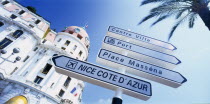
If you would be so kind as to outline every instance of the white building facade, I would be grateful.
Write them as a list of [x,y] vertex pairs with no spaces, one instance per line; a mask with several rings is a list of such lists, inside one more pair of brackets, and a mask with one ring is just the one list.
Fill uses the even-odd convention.
[[65,55],[81,60],[86,61],[88,56],[89,44],[90,44],[88,36],[84,28],[73,26],[67,28],[64,31],[57,33],[51,30],[50,29],[50,23],[45,20],[12,0],[0,0],[0,66],[0,104],[56,104],[60,103],[71,104],[81,104],[81,98],[84,87],[84,82],[68,76],[62,75],[56,72],[52,63],[51,58],[57,55]]

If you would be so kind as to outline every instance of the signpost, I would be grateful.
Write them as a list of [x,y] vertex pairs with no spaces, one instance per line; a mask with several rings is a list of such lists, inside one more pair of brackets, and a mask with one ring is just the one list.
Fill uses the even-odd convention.
[[115,90],[119,88],[122,88],[124,94],[130,95],[130,96],[144,100],[148,100],[152,95],[151,85],[150,83],[133,77],[123,74],[117,72],[92,64],[82,61],[78,60],[65,56],[60,55],[62,56],[57,56],[52,58],[53,62],[55,65],[55,70],[59,73],[76,78],[77,79],[85,81],[103,87],[113,90]]
[[[103,41],[102,48],[99,53],[96,61],[101,64],[116,69],[120,70],[124,70],[124,72],[126,72],[158,82],[165,85],[176,88],[180,86],[188,80],[179,73],[171,70],[169,70],[180,64],[181,62],[179,59],[174,56],[170,55],[173,51],[177,49],[176,47],[169,43],[139,34],[113,26],[109,26],[109,28],[106,36]],[[122,93],[119,88],[119,90],[116,90],[116,93]],[[111,104],[115,104],[115,98],[113,98],[113,103]],[[120,97],[116,96],[117,97],[120,99]],[[122,104],[121,102],[118,104]]]
[[167,69],[145,62],[138,60],[122,55],[118,54],[114,52],[103,49],[101,49],[98,55],[97,62],[104,65],[109,66],[113,68],[123,67],[123,66],[127,68],[126,72],[149,79],[166,85],[176,88],[180,86],[183,83],[187,81],[185,77],[183,77],[180,73]]
[[127,72],[151,80],[155,81],[168,86],[176,88],[180,86],[188,80],[179,73],[171,70],[170,70],[182,62],[179,59],[169,54],[175,50],[176,50],[176,47],[169,43],[135,33],[122,29],[112,26],[110,26],[108,30],[107,36],[105,38],[103,43],[102,48],[99,53],[97,58],[97,62],[106,66],[118,69],[121,73],[104,68],[96,65],[75,59],[65,56],[57,56],[52,58],[53,62],[55,65],[55,70],[59,73],[69,76],[103,87],[116,91],[116,95],[113,99],[112,104],[122,104],[122,100],[121,97],[122,93],[144,100],[148,100],[152,95],[151,83],[126,75],[125,72]]
[[102,48],[119,53],[125,52],[125,50],[128,54],[127,56],[141,60],[152,64],[160,66],[166,68],[173,68],[177,65],[181,63],[181,61],[174,56],[167,54],[154,50],[150,49],[146,47],[136,45],[122,40],[117,39],[112,37],[106,36],[104,39],[103,43]]
[[122,29],[112,26],[110,26],[108,30],[108,31],[107,35],[112,37],[125,40],[129,41],[133,41],[131,42],[138,45],[149,47],[148,48],[156,50],[161,52],[170,53],[174,51],[175,49],[176,51],[176,47],[169,43],[149,37],[139,34],[132,32]]

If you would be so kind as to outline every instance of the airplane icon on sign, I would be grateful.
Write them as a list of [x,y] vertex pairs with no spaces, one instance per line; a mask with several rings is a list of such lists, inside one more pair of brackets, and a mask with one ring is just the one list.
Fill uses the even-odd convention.
[[69,60],[69,61],[66,66],[68,68],[75,69],[76,66],[78,62],[72,61],[74,60]]

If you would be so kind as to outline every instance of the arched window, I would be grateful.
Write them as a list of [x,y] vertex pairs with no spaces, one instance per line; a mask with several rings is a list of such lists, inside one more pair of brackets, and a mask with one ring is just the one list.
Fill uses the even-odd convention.
[[0,49],[4,49],[6,47],[13,42],[12,41],[12,40],[5,38],[0,42]]
[[69,31],[70,35],[71,34],[75,33],[73,31]]
[[13,34],[12,36],[17,39],[19,37],[23,34],[23,31],[21,30],[16,30]]
[[71,79],[70,77],[67,77],[66,82],[65,80],[64,86],[67,88],[69,86]]
[[12,19],[16,19],[17,17],[17,16],[13,14],[9,17]]
[[0,26],[1,28],[4,24],[4,23],[0,21]]

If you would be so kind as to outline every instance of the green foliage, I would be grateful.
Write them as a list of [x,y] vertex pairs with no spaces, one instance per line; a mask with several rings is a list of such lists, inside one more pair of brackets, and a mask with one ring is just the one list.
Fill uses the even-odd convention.
[[180,24],[186,21],[190,22],[189,23],[189,28],[192,28],[194,25],[194,21],[196,20],[196,16],[197,16],[200,9],[200,8],[205,7],[207,7],[210,0],[145,0],[140,4],[143,5],[154,3],[158,3],[160,4],[156,7],[150,10],[150,14],[142,19],[139,23],[139,25],[148,20],[152,18],[157,17],[157,20],[150,26],[152,26],[170,17],[175,17],[176,21],[175,25],[173,26],[169,35],[168,39],[169,41],[174,32]]
[[35,8],[31,6],[27,6],[26,8],[30,11],[34,13],[35,15],[37,11],[36,8]]

